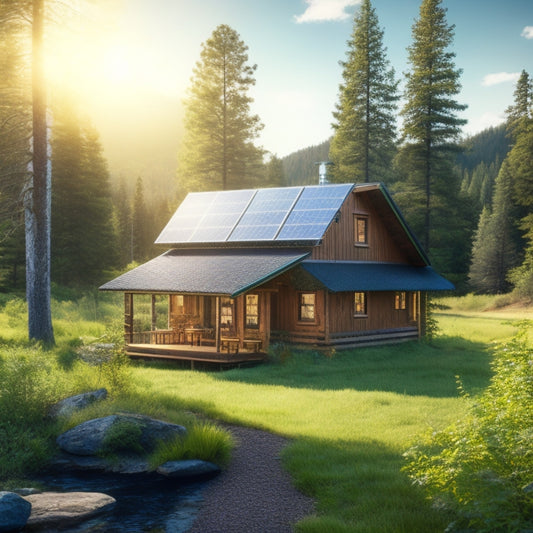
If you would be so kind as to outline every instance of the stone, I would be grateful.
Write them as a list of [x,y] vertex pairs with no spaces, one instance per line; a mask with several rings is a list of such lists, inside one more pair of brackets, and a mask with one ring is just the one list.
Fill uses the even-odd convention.
[[32,504],[13,492],[1,491],[0,494],[0,533],[14,532],[22,529],[26,524],[30,515]]
[[151,472],[150,464],[144,458],[137,456],[120,455],[110,458],[95,456],[82,456],[65,453],[61,453],[55,457],[51,465],[52,469],[62,471],[97,471],[121,474],[147,474]]
[[157,473],[170,478],[185,478],[207,476],[214,475],[220,473],[220,467],[213,463],[200,460],[179,460],[177,461],[169,461],[161,465],[157,469]]
[[104,400],[108,395],[106,388],[102,388],[97,390],[83,393],[63,399],[52,407],[51,412],[51,416],[67,416],[76,411],[83,409],[91,404],[95,402]]
[[109,511],[115,505],[116,501],[113,497],[102,493],[86,492],[71,492],[67,493],[49,492],[27,496],[25,500],[31,504],[31,514],[27,522],[27,529],[49,530],[52,528],[58,528],[91,518],[99,514]]
[[138,440],[143,451],[148,453],[154,450],[159,442],[170,441],[178,437],[183,438],[187,432],[183,426],[169,423],[140,415],[117,414],[87,421],[61,434],[56,440],[61,450],[71,454],[85,456],[97,455],[105,452],[105,441],[114,425],[121,423],[128,423],[139,427],[141,431]]

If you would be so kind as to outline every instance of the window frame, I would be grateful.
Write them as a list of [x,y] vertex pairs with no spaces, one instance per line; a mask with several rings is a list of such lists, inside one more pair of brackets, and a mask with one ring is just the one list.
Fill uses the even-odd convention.
[[[226,297],[222,297],[220,303],[220,327],[226,329],[232,329],[234,326],[235,315],[234,302],[233,298]],[[229,317],[231,318],[229,322],[223,319]],[[229,309],[229,312],[225,311]]]
[[[354,213],[354,245],[361,247],[369,247],[369,216],[366,214],[358,213]],[[363,240],[358,240],[361,234],[359,230],[359,222],[364,223]]]
[[[246,329],[259,329],[260,319],[259,298],[259,294],[255,293],[245,294],[245,321],[244,321]],[[249,303],[247,298],[250,298],[253,297],[256,299],[255,303]],[[254,324],[248,322],[249,317],[253,317],[255,320]],[[248,309],[255,307],[255,313],[250,313]]]
[[407,308],[407,295],[406,291],[395,291],[394,296],[394,309],[399,311],[406,310]]
[[[316,302],[317,304],[316,292],[302,291],[298,293],[298,322],[306,324],[315,324],[317,319],[316,310]],[[306,309],[312,307],[312,318],[307,318],[303,315],[308,313],[301,313],[305,306]],[[307,296],[312,296],[314,302],[311,304],[303,302],[303,298]]]
[[[353,306],[354,304],[353,310],[353,314],[354,318],[363,318],[368,316],[368,295],[366,291],[355,291],[354,293]],[[358,295],[362,296],[362,309],[358,311],[358,307],[361,303],[358,299]]]

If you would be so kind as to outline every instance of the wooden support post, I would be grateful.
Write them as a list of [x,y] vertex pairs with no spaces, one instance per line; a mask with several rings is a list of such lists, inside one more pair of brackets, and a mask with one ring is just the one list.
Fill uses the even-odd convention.
[[215,299],[215,343],[216,351],[220,353],[220,343],[221,345],[220,336],[221,338],[220,331],[220,318],[221,314],[220,307],[220,298],[218,295]]
[[156,295],[152,293],[151,298],[151,329],[152,331],[156,329],[157,318],[156,303]]
[[133,326],[134,312],[133,297],[133,293],[124,293],[124,328],[125,340],[128,344],[133,342]]

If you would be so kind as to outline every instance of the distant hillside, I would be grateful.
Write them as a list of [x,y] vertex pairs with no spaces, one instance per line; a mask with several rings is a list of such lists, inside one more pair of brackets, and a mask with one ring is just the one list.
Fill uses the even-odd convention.
[[501,124],[500,126],[488,128],[473,136],[466,138],[463,143],[464,151],[458,158],[458,164],[464,169],[471,171],[480,164],[483,163],[488,166],[496,161],[498,165],[502,162],[510,148],[509,143],[509,139],[506,133],[505,124]]
[[[470,175],[479,165],[483,164],[487,167],[492,166],[497,172],[510,147],[504,124],[496,127],[491,127],[475,135],[466,138],[463,142],[464,152],[458,155],[457,163],[462,173],[466,170]],[[282,158],[283,169],[289,186],[314,184],[318,183],[318,169],[317,162],[328,160],[330,138],[320,144],[299,150]]]
[[316,162],[327,161],[328,157],[330,140],[328,139],[319,145],[308,147],[288,155],[282,159],[284,173],[287,178],[287,186],[318,184],[318,166]]

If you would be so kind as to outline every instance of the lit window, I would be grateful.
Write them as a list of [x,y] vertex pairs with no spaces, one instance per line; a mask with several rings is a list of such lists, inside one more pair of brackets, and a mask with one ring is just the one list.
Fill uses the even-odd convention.
[[259,328],[259,298],[257,294],[251,294],[246,296],[246,319],[245,323],[247,328]]
[[221,300],[220,323],[222,327],[228,328],[232,326],[233,322],[233,301],[229,298],[222,298]]
[[354,316],[361,316],[367,314],[366,297],[366,292],[354,292]]
[[368,244],[368,218],[361,216],[355,216],[355,245],[364,245]]
[[315,322],[315,293],[299,293],[299,311],[298,320],[305,322]]
[[406,308],[406,292],[396,292],[395,295],[395,309],[398,310],[405,310]]

